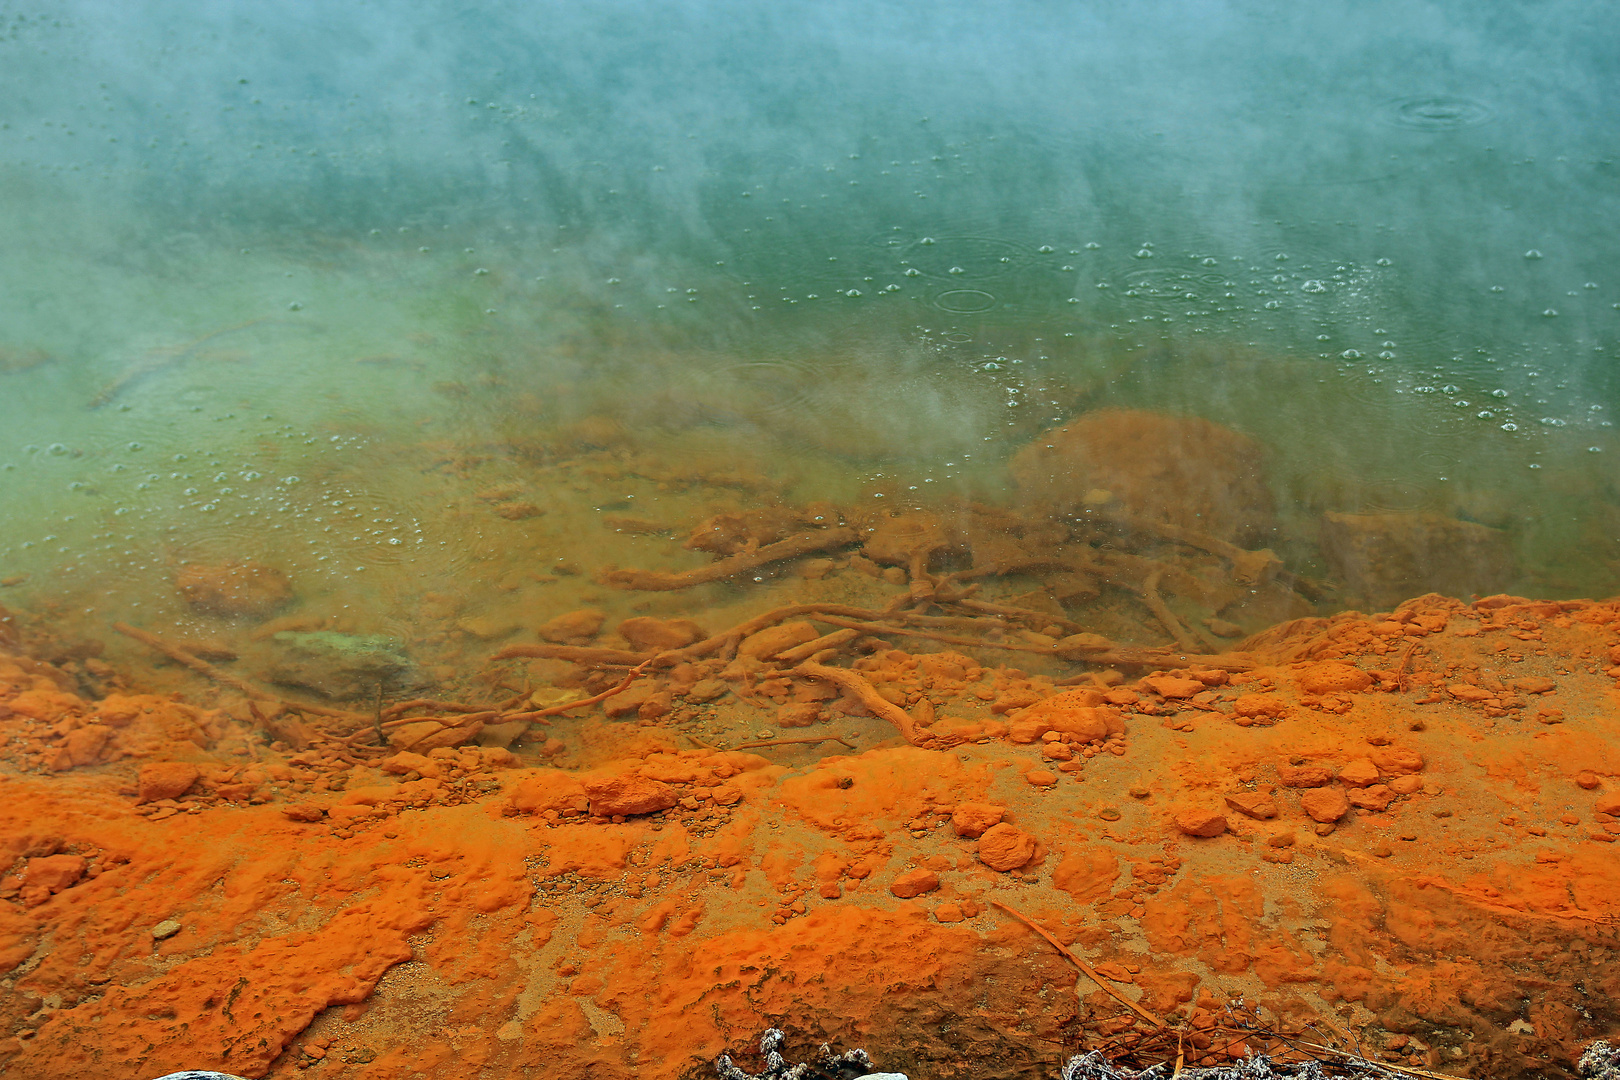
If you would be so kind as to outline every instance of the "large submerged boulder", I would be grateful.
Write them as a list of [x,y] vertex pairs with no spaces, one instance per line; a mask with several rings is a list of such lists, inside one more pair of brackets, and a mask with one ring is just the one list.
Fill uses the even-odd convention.
[[1203,419],[1124,409],[1105,409],[1091,412],[1044,434],[1015,454],[1008,467],[1022,494],[1060,513],[1074,513],[1090,507],[1115,506],[1129,514],[1201,532],[1247,546],[1259,546],[1273,526],[1273,503],[1266,479],[1262,446],[1244,434]]
[[264,619],[292,601],[292,590],[286,575],[278,569],[254,562],[229,562],[221,564],[188,564],[176,574],[175,585],[190,605],[200,612],[225,618],[246,619]]
[[1321,549],[1335,577],[1343,583],[1348,598],[1375,608],[1389,608],[1409,597],[1433,592],[1460,597],[1491,594],[1507,587],[1514,576],[1514,560],[1509,536],[1500,530],[1435,514],[1419,513],[1352,514],[1328,512],[1321,521]]
[[277,648],[277,657],[264,674],[275,684],[307,690],[327,699],[342,700],[370,699],[380,686],[390,694],[422,685],[421,675],[398,642],[385,637],[353,635],[324,630],[312,632],[281,631],[272,638]]

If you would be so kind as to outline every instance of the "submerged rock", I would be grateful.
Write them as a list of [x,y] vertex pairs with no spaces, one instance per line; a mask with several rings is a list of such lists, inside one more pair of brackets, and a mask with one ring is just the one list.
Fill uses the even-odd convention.
[[1023,494],[1063,514],[1116,505],[1128,513],[1243,544],[1260,541],[1273,529],[1273,507],[1260,444],[1241,433],[1203,419],[1133,410],[1109,409],[1094,411],[1042,435],[1015,454],[1008,467]]
[[330,699],[349,700],[375,696],[379,683],[387,694],[418,685],[418,673],[398,643],[386,637],[349,635],[331,631],[298,632],[284,631],[274,635],[273,640],[281,649],[281,658],[269,668],[266,676],[276,684],[304,689]]
[[222,564],[194,564],[183,567],[176,576],[175,584],[190,605],[199,611],[227,618],[267,618],[292,600],[292,590],[286,575],[280,570],[254,562],[230,562]]
[[1343,581],[1347,591],[1373,608],[1391,608],[1406,597],[1432,592],[1461,597],[1490,594],[1506,587],[1513,574],[1513,556],[1506,532],[1436,514],[1410,513],[1349,514],[1329,512],[1322,517],[1321,548],[1335,576]]

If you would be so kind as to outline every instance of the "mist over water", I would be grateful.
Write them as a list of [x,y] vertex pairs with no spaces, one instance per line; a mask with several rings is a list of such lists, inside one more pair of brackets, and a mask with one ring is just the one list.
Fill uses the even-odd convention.
[[107,615],[173,607],[171,567],[190,558],[270,560],[337,601],[399,619],[423,583],[479,579],[514,539],[465,509],[497,479],[523,486],[548,517],[517,523],[526,545],[561,545],[578,517],[631,506],[635,494],[548,484],[544,470],[587,422],[606,421],[669,475],[743,469],[786,500],[1006,498],[1005,457],[1046,428],[1103,405],[1202,415],[1265,444],[1282,524],[1272,546],[1303,571],[1322,572],[1315,531],[1322,512],[1424,511],[1506,530],[1525,591],[1564,596],[1615,593],[1620,515],[1614,468],[1620,290],[1615,27],[1602,4],[1482,5],[1398,2],[1337,12],[1259,4],[589,4],[0,4],[0,576]]

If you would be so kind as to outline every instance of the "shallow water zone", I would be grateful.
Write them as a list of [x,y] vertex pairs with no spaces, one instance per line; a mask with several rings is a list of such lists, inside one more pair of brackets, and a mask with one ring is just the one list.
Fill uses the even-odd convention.
[[[870,877],[863,917],[905,939],[890,876],[943,874],[955,933],[992,906],[923,853],[828,852],[833,817],[892,816],[896,836],[931,835],[945,802],[1002,805],[1042,845],[1014,869],[1035,893],[1115,859],[1159,875],[1126,843],[1224,844],[1177,829],[1182,804],[1229,795],[1211,774],[1145,771],[1093,797],[1059,763],[1128,756],[1111,726],[1021,742],[994,728],[1070,686],[1155,731],[1152,753],[1180,761],[1180,718],[1223,716],[1276,742],[1231,756],[1239,785],[1278,784],[1277,755],[1375,765],[1373,788],[1418,772],[1346,745],[1421,722],[1393,701],[1464,706],[1532,747],[1492,751],[1476,816],[1610,835],[1589,803],[1613,769],[1602,717],[1607,622],[1488,598],[1510,593],[1548,603],[1614,595],[1620,555],[1615,31],[1600,5],[1372,4],[1344,14],[1266,5],[646,4],[28,5],[0,3],[0,596],[26,656],[7,698],[8,768],[54,822],[58,785],[87,784],[133,821],[96,836],[37,829],[15,847],[13,1032],[73,1023],[69,974],[52,974],[38,936],[89,884],[26,894],[30,860],[142,863],[168,820],[245,813],[197,848],[195,902],[279,828],[319,832],[310,859],[347,858],[360,897],[399,859],[364,843],[417,814],[432,845],[490,844],[486,863],[528,878],[527,931],[575,942],[513,970],[462,971],[412,935],[472,932],[387,916],[400,956],[326,999],[275,1003],[257,1074],[412,1075],[410,1064],[300,1057],[343,1010],[371,999],[396,1034],[418,1005],[449,1025],[460,984],[488,980],[499,1031],[594,1032],[592,1068],[630,1068],[655,1045],[681,1068],[774,1022],[807,1039],[831,1005],[724,1007],[725,1021],[689,1041],[581,984],[567,1017],[539,1003],[588,972],[589,915],[558,881],[612,894],[610,926],[710,942],[658,866],[752,867],[785,904],[711,934],[781,934]],[[537,797],[642,758],[702,752],[733,755],[692,775],[753,777],[733,803],[616,814]],[[1379,965],[1330,933],[1330,975],[1291,960],[1286,981],[1339,980],[1308,1006],[1360,1031],[1374,1013],[1444,1064],[1503,1074],[1503,1055],[1450,1057],[1468,1023],[1401,1002],[1422,1030],[1344,988]],[[142,942],[173,966],[331,926],[332,898],[289,869],[290,891],[250,893],[283,924],[209,909],[207,941]],[[1123,815],[1137,833],[1084,848],[1026,803],[1032,792]],[[352,792],[439,780],[456,792],[361,826],[329,811]],[[1511,1053],[1561,1062],[1596,1019],[1547,1021],[1478,1006],[1495,1033],[1521,1020],[1545,1043]],[[891,794],[822,821],[809,794],[847,750],[847,779]],[[204,716],[152,732],[107,700],[174,693]],[[946,1016],[960,1015],[971,943],[933,940]],[[1317,919],[1315,904],[1275,883],[1261,896],[1209,886],[1240,909]],[[1479,618],[1529,658],[1513,662],[1434,641]],[[1301,827],[1402,833],[1374,797]],[[1346,660],[1370,680],[1290,690],[1288,664]],[[1074,886],[1050,915],[1094,934],[1107,887]],[[1369,612],[1355,647],[1297,640],[1313,622]],[[670,814],[761,819],[688,825],[681,852],[642,845]],[[995,771],[1071,743],[1035,761],[1053,781],[996,788]],[[170,797],[138,781],[156,763],[201,770]],[[1561,705],[1513,681],[1592,676]],[[546,816],[575,841],[484,835]],[[1076,1013],[1040,1036],[1071,1047],[1097,1030]],[[943,1071],[946,1054],[903,1023],[894,1039]],[[1239,713],[1235,677],[1288,700]],[[643,765],[648,783],[706,787],[668,763]],[[113,974],[134,1010],[150,970]],[[461,898],[495,922],[520,901]],[[858,942],[867,931],[832,921],[822,944]],[[92,934],[83,953],[136,962]],[[816,877],[823,855],[867,872]],[[491,1051],[488,1076],[532,1067]],[[1290,744],[1285,727],[1342,722]],[[1001,1027],[973,1045],[1013,1053]],[[1570,910],[1598,910],[1588,881]]]

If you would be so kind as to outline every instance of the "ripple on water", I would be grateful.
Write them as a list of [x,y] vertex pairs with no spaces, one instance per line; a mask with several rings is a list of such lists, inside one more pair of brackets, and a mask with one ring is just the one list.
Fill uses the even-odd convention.
[[1123,302],[1159,310],[1179,309],[1191,304],[1212,302],[1220,298],[1230,279],[1218,269],[1209,269],[1199,265],[1190,268],[1161,266],[1131,271],[1117,282],[1115,296]]
[[1399,99],[1386,103],[1380,113],[1387,122],[1403,128],[1427,131],[1442,131],[1476,126],[1491,119],[1493,111],[1488,104],[1471,98],[1448,95],[1426,95]]
[[955,289],[942,292],[936,295],[933,300],[935,306],[946,311],[956,313],[975,313],[987,311],[996,306],[997,301],[994,295],[983,290],[967,289]]
[[811,389],[823,373],[820,365],[799,360],[780,358],[759,358],[700,367],[690,372],[688,391],[710,398],[712,406],[722,412],[738,411],[756,419],[782,416],[798,412],[806,406]]
[[977,236],[929,236],[920,238],[904,250],[909,265],[923,275],[942,280],[975,281],[1001,277],[1024,269],[1030,262],[1034,254],[1028,247],[1009,240]]

